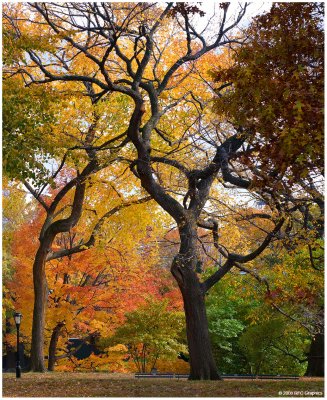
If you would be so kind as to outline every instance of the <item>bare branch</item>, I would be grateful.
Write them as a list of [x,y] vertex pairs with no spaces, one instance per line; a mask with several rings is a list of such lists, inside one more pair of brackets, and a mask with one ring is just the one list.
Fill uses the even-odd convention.
[[23,182],[24,185],[37,201],[41,204],[43,208],[47,211],[49,210],[49,208],[42,198],[41,198],[39,193],[37,193],[35,189],[33,189],[31,185],[25,180]]

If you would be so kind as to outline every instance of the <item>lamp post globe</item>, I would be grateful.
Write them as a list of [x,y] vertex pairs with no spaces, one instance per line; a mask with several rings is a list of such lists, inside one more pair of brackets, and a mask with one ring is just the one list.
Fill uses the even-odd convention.
[[21,324],[22,314],[18,312],[17,311],[14,315],[14,319],[16,324],[16,326]]
[[15,325],[16,323],[17,340],[17,344],[16,363],[16,378],[20,378],[21,376],[20,356],[19,347],[19,332],[22,316],[22,314],[18,312],[17,311],[14,315]]

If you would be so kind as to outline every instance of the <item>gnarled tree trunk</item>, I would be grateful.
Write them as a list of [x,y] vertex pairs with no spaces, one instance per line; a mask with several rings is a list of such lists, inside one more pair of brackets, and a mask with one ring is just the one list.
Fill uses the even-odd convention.
[[197,228],[191,224],[180,229],[181,245],[179,253],[175,258],[172,265],[171,271],[179,286],[183,297],[186,322],[186,328],[189,352],[190,372],[189,380],[217,380],[221,378],[217,370],[212,351],[209,335],[208,324],[205,305],[204,292],[201,284],[196,273],[196,268],[198,261],[196,245],[197,235]]
[[187,277],[184,281],[188,289],[182,292],[184,303],[188,344],[190,359],[190,367],[191,367],[189,379],[206,380],[216,380],[220,378],[213,356],[212,351],[208,328],[208,324],[205,306],[204,296],[201,290],[199,282],[196,282],[197,278],[195,273],[193,272],[186,275],[194,275]]

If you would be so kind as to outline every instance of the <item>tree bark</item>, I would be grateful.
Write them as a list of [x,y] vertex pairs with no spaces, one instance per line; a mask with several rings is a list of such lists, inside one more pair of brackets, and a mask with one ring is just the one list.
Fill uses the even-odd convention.
[[34,298],[32,334],[31,353],[31,370],[34,372],[45,372],[44,355],[44,336],[45,318],[48,293],[48,289],[45,270],[45,263],[48,252],[49,244],[50,246],[49,240],[43,239],[37,252],[33,267]]
[[201,284],[195,271],[198,261],[196,245],[197,231],[195,226],[190,225],[180,229],[181,245],[179,253],[175,258],[172,265],[171,271],[177,282],[181,291],[183,297],[186,323],[186,328],[189,352],[190,372],[189,380],[217,380],[221,379],[214,360],[209,334],[208,324],[205,305],[204,292]]
[[308,356],[308,362],[307,369],[305,375],[310,376],[324,377],[324,333],[320,332],[315,335],[312,339]]
[[58,341],[61,331],[62,328],[65,324],[63,322],[59,322],[53,330],[49,346],[48,365],[48,371],[54,371],[54,369],[56,358],[55,356],[56,354],[57,345]]

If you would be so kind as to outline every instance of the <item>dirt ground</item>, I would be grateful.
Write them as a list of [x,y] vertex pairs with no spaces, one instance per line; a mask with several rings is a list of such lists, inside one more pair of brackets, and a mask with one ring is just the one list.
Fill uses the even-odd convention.
[[16,379],[14,373],[3,373],[3,397],[99,397],[103,398],[108,397],[302,397],[319,398],[324,396],[324,380],[320,378],[302,378],[298,380],[234,380],[214,381],[188,381],[184,379],[135,379],[134,375],[124,374],[94,373],[59,373],[54,372],[45,374],[35,373],[24,373],[20,379]]

